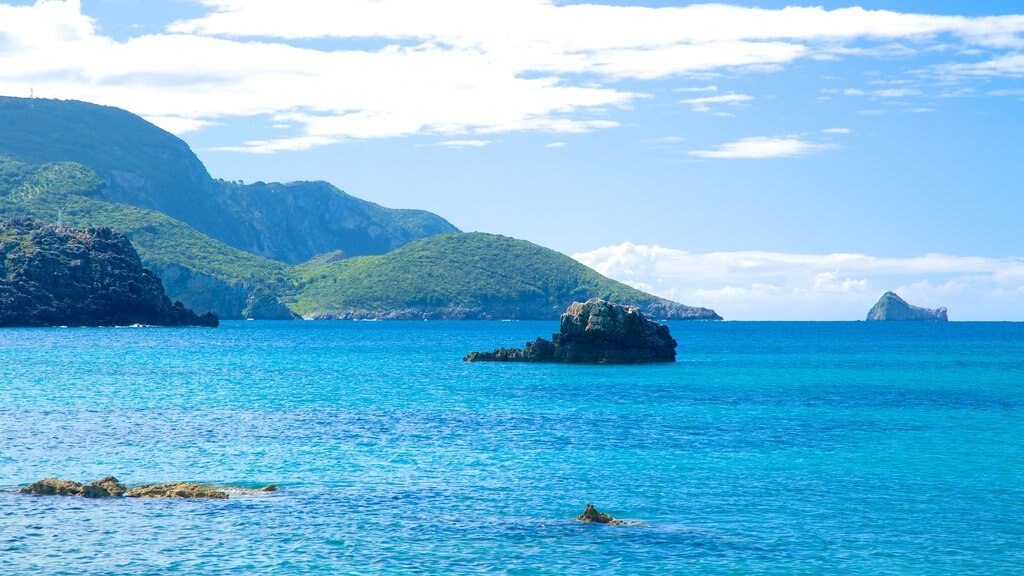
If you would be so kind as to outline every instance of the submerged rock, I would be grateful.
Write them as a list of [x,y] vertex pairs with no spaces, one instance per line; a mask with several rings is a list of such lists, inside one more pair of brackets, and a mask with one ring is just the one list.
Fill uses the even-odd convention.
[[591,504],[587,504],[584,513],[576,517],[575,520],[587,523],[593,523],[613,525],[640,525],[643,523],[637,522],[630,522],[616,519],[608,514],[600,512]]
[[26,487],[19,489],[18,492],[26,494],[79,496],[83,494],[83,485],[78,482],[63,480],[56,478],[48,478],[35,482]]
[[889,291],[885,293],[867,314],[866,321],[923,321],[944,322],[948,321],[947,308],[943,307],[931,309],[911,305],[893,292]]
[[141,486],[127,491],[124,496],[134,498],[175,498],[198,499],[225,499],[229,497],[227,493],[212,487],[191,483],[180,482],[182,483],[161,484]]
[[263,487],[258,490],[260,492],[275,492],[279,490],[278,486],[274,484],[270,484],[268,485]]
[[637,307],[614,304],[598,299],[591,299],[584,303],[578,302],[572,303],[561,317],[559,334],[554,334],[551,341],[540,338],[526,344],[523,349],[499,348],[492,352],[472,352],[463,359],[468,362],[492,361],[505,362],[551,362],[605,364],[610,363],[650,363],[675,361],[677,342],[671,337],[668,327],[647,320]]
[[122,497],[127,490],[124,484],[120,483],[116,477],[109,476],[85,485],[82,490],[82,496],[89,498],[115,498]]

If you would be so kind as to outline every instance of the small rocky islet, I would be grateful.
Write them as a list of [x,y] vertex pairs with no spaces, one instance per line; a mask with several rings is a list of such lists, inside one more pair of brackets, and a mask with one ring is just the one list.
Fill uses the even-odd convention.
[[942,307],[931,309],[911,305],[895,293],[891,291],[886,291],[868,313],[866,319],[868,321],[909,321],[948,322],[947,307]]
[[115,477],[109,476],[87,484],[56,478],[48,478],[40,480],[17,490],[18,493],[45,496],[55,495],[60,496],[78,496],[86,498],[167,498],[190,499],[228,499],[230,492],[251,493],[274,492],[279,489],[277,485],[271,484],[259,489],[240,489],[228,487],[218,487],[186,482],[141,485],[130,489]]
[[491,352],[472,352],[463,359],[467,362],[550,362],[584,364],[626,364],[672,362],[676,360],[677,343],[672,337],[668,327],[648,320],[637,307],[618,305],[597,298],[571,304],[561,316],[559,333],[553,335],[551,341],[541,338],[526,344],[524,348],[499,348]]

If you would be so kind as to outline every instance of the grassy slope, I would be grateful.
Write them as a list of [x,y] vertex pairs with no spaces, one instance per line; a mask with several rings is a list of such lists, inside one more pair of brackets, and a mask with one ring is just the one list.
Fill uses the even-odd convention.
[[148,267],[155,268],[174,263],[229,284],[244,286],[283,296],[290,308],[306,317],[399,316],[406,310],[411,318],[426,313],[439,317],[553,318],[573,301],[593,297],[645,307],[660,306],[655,316],[672,317],[683,307],[609,279],[562,254],[522,240],[484,233],[444,234],[417,241],[384,255],[343,258],[328,253],[295,267],[237,250],[161,213],[96,199],[104,185],[90,169],[71,162],[31,165],[0,157],[0,217],[31,216],[50,223],[56,220],[58,208],[63,209],[65,222],[73,227],[104,226],[126,233]]
[[663,300],[607,278],[564,255],[522,240],[484,233],[438,235],[412,243],[383,256],[336,259],[327,254],[291,269],[291,274],[300,288],[288,304],[304,317],[342,315],[350,311],[373,312],[414,308],[425,309],[443,308],[496,309],[524,317],[545,317],[556,311],[560,312],[572,301],[596,297],[643,306]]
[[176,263],[231,284],[266,285],[286,283],[285,265],[232,248],[199,232],[187,225],[158,212],[89,198],[104,185],[91,170],[75,163],[60,163],[29,165],[0,156],[0,217],[29,216],[48,222],[56,221],[59,209],[63,209],[65,222],[73,227],[105,226],[126,233],[147,265],[154,266]]

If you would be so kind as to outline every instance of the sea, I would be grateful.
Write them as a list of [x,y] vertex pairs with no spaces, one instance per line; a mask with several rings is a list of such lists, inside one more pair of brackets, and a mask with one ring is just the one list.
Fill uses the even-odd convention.
[[[1024,575],[1024,323],[669,322],[680,351],[675,364],[628,366],[464,363],[465,353],[521,344],[556,331],[558,322],[235,322],[216,328],[0,329],[0,575],[145,574],[653,574]],[[17,494],[14,488],[50,476],[89,482],[111,474],[130,485],[184,481],[248,488],[277,484],[277,493],[233,493],[227,500],[102,500]],[[589,503],[617,518],[642,524],[623,526],[584,524],[573,520]]]

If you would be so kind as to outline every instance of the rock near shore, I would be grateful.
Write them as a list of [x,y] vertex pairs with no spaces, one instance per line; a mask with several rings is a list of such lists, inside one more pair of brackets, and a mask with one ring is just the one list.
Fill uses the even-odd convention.
[[0,220],[0,326],[125,326],[134,324],[168,326],[218,326],[218,319],[210,314],[197,315],[179,302],[172,303],[165,294],[161,281],[155,274],[144,268],[136,251],[125,236],[106,228],[75,229],[48,225],[29,219]]
[[931,309],[911,305],[892,291],[885,293],[867,314],[866,321],[921,321],[944,322],[948,321],[947,308],[943,307]]
[[463,359],[469,362],[552,362],[594,364],[675,362],[677,342],[671,337],[668,327],[647,320],[637,307],[613,304],[599,299],[592,299],[585,302],[574,302],[561,316],[559,333],[554,334],[551,341],[540,338],[526,344],[523,349],[499,348],[492,352],[473,352]]

